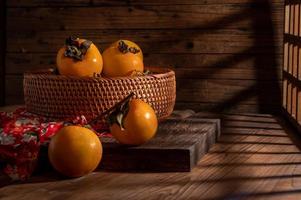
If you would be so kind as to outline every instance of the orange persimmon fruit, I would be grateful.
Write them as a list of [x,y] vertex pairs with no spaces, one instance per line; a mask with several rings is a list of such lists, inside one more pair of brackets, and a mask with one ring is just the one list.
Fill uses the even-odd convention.
[[108,47],[102,54],[103,58],[104,65],[103,66],[103,75],[106,77],[116,77],[129,76],[135,72],[143,72],[144,68],[142,51],[138,45],[130,41],[126,40],[120,40],[116,42],[115,42]]
[[97,135],[91,130],[83,127],[77,126],[67,126],[62,128],[61,128],[57,134],[53,136],[50,142],[48,150],[48,154],[50,162],[55,169],[62,174],[68,177],[79,177],[87,174],[95,170],[99,164],[102,157],[102,145]]
[[56,61],[59,74],[64,75],[70,76],[85,77],[91,77],[102,72],[103,66],[103,59],[101,54],[98,49],[91,41],[83,39],[69,37],[66,40],[66,44],[58,51]]
[[121,112],[113,113],[110,117],[110,131],[114,138],[122,144],[129,145],[140,145],[148,141],[155,136],[157,129],[158,125],[158,121],[155,112],[151,106],[147,103],[142,100],[138,99],[131,99],[125,107],[125,113]]
[[140,49],[140,45],[139,47],[135,42],[128,40],[121,39],[123,40],[119,40],[111,44],[110,46],[116,47],[120,44],[119,43],[123,41],[128,47],[129,48],[134,48],[138,50],[137,53],[134,53],[139,57],[140,57],[143,62],[143,53],[141,47]]

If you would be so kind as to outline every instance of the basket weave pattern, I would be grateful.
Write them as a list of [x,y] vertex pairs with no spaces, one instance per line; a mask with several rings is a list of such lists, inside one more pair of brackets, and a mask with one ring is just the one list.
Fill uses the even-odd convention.
[[175,73],[171,70],[167,69],[152,68],[150,69],[157,74],[143,76],[111,78],[88,78],[70,77],[45,73],[25,73],[24,78],[24,95],[26,108],[30,112],[52,118],[65,118],[74,117],[80,115],[85,115],[88,119],[92,119],[109,109],[132,92],[135,93],[134,97],[139,98],[150,104],[154,109],[159,119],[165,118],[171,114],[175,103],[176,91]]

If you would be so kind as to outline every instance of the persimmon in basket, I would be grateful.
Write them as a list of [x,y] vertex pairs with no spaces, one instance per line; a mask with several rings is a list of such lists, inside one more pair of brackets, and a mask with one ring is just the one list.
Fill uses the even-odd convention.
[[66,45],[58,51],[56,61],[59,74],[63,75],[83,77],[91,77],[102,72],[103,66],[103,61],[102,56],[97,48],[91,41],[83,39],[70,37],[66,39]]
[[136,53],[135,54],[142,59],[143,62],[143,54],[142,49],[134,42],[129,40],[125,40],[121,39],[123,40],[119,40],[111,44],[110,47],[117,47],[120,43],[124,43],[129,47],[127,48],[132,48],[136,49]]
[[143,56],[141,48],[136,44],[135,43],[128,40],[120,40],[116,42],[115,42],[108,47],[103,53],[103,59],[104,63],[103,70],[103,75],[106,77],[114,77],[129,76],[133,74],[135,73],[133,72],[139,72],[143,73],[144,67],[143,60]]
[[89,129],[83,127],[77,126],[68,126],[59,130],[59,132],[51,139],[48,150],[48,154],[50,162],[55,169],[64,175],[70,177],[77,177],[85,175],[95,170],[99,163],[101,159],[102,155],[102,147],[101,143],[99,139],[95,133]]

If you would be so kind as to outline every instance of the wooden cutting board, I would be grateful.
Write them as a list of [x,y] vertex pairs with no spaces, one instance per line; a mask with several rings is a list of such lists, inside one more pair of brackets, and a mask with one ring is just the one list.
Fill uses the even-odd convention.
[[104,149],[103,157],[100,168],[107,170],[126,171],[177,171],[179,172],[190,171],[194,166],[215,142],[220,133],[219,120],[215,119],[207,119],[193,118],[179,119],[173,118],[175,119],[168,119],[160,124],[156,136],[150,141],[142,146],[134,147],[126,147],[119,144],[112,138],[103,138],[102,141]]
[[[135,147],[129,147],[121,145],[113,138],[101,138],[103,149],[103,157],[99,169],[103,170],[123,172],[126,171],[142,171],[153,172],[157,171],[166,172],[183,172],[190,171],[200,159],[216,141],[220,133],[220,119],[207,119],[201,118],[186,112],[175,112],[172,117],[160,123],[155,137],[147,143],[143,145]],[[44,149],[41,153],[42,155],[40,156],[44,171],[46,162],[49,168],[49,165],[47,158],[47,149]]]

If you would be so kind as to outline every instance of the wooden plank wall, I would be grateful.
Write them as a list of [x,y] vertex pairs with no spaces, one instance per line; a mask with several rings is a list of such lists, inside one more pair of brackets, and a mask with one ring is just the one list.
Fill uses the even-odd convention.
[[232,111],[243,112],[268,112],[277,108],[280,104],[281,65],[282,60],[283,8],[283,0],[171,0],[162,1],[156,0],[147,0],[143,1],[133,0],[124,1],[116,0],[9,0],[7,10],[7,37],[6,60],[6,104],[13,104],[22,102],[22,73],[26,70],[49,67],[55,65],[55,53],[62,44],[67,36],[73,35],[90,39],[96,43],[102,50],[112,42],[120,38],[130,39],[138,43],[145,52],[145,64],[153,66],[172,66],[176,72],[177,78],[177,108],[191,108],[197,110]]
[[0,106],[3,106],[5,101],[4,96],[5,98],[5,94],[4,90],[5,86],[4,87],[5,79],[5,58],[6,40],[5,34],[6,32],[5,28],[6,26],[6,14],[5,10],[6,4],[5,6],[5,1],[0,1]]

